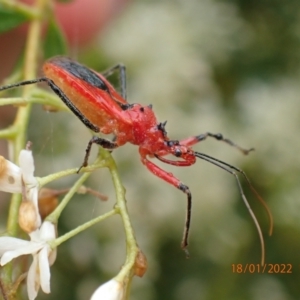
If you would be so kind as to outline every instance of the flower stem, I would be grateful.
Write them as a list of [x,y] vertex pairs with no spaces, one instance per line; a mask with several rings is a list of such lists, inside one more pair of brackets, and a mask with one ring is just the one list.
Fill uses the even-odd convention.
[[[29,25],[28,37],[25,49],[24,68],[24,78],[25,80],[33,78],[36,76],[36,70],[38,54],[40,47],[42,25],[43,19],[33,19]],[[20,152],[24,147],[27,134],[28,121],[31,110],[31,104],[27,104],[26,106],[19,107],[17,113],[16,118],[12,127],[11,130],[18,133],[9,141],[13,144],[14,156],[14,161],[17,161],[17,158]],[[21,196],[18,194],[14,194],[11,201],[9,211],[7,225],[7,233],[13,236],[17,236],[19,230],[18,221],[18,213],[21,200]],[[13,269],[11,263],[3,267],[1,271],[1,289],[2,295],[8,295],[6,299],[14,299],[14,295],[12,295],[8,292],[11,290],[13,277]],[[37,10],[42,15],[46,7],[48,0],[36,0],[33,11]],[[24,87],[22,96],[26,99],[29,95],[31,87],[29,86]],[[2,5],[5,2],[10,3],[7,1],[2,1]]]
[[[24,80],[30,79],[36,77],[36,72],[37,60],[39,48],[39,43],[41,34],[42,24],[42,20],[35,19],[30,23],[29,28],[28,37],[25,49],[24,74]],[[18,108],[18,110],[15,121],[13,125],[18,133],[14,140],[14,161],[17,161],[17,157],[22,149],[24,148],[28,123],[29,118],[31,110],[31,104],[27,104],[26,106],[22,106]],[[20,195],[13,197],[10,206],[7,226],[7,230],[11,235],[16,236],[18,231],[18,210],[20,203],[21,199]],[[47,1],[45,0],[36,0],[36,9],[42,13],[46,7]],[[24,86],[22,97],[27,98],[30,92],[31,86]]]
[[117,169],[117,167],[109,152],[105,152],[102,156],[107,158],[109,162],[108,166],[112,177],[113,182],[116,192],[117,203],[115,207],[118,211],[121,216],[124,227],[126,239],[126,260],[121,270],[115,279],[121,282],[123,282],[125,291],[124,295],[124,299],[128,298],[131,282],[134,275],[134,269],[137,258],[140,252],[140,250],[137,244],[133,229],[128,212],[126,204],[125,193],[125,189],[122,185]]
[[65,234],[54,240],[49,242],[49,244],[53,249],[55,248],[67,240],[71,238],[81,232],[87,229],[95,224],[104,220],[116,214],[118,210],[114,209],[110,211],[87,222],[81,225]]

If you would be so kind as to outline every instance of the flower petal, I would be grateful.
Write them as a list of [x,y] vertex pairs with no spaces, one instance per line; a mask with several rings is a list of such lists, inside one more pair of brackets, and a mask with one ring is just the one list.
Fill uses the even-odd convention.
[[54,263],[56,259],[57,255],[57,250],[56,248],[52,250],[51,250],[49,254],[48,255],[49,264],[51,267]]
[[7,160],[2,156],[0,156],[0,190],[5,192],[14,193],[21,193],[22,191],[21,170],[20,168],[11,162]]
[[102,285],[95,291],[90,300],[120,300],[123,298],[123,294],[124,290],[122,284],[116,280],[114,279],[111,280],[107,282]]
[[[3,254],[1,258],[0,263],[2,266],[6,264],[12,260],[13,259],[22,255],[33,254],[39,251],[44,245],[44,243],[35,243],[27,241],[24,241],[19,239],[20,240],[18,242],[16,241],[15,247],[11,250],[7,251]],[[15,240],[19,240],[17,239],[15,239]]]
[[49,262],[48,257],[48,253],[50,249],[51,248],[46,246],[38,253],[39,263],[40,282],[42,290],[46,293],[50,293],[50,275],[51,277]]
[[34,171],[35,169],[34,164],[34,160],[32,155],[32,151],[28,150],[21,150],[19,156],[19,164],[22,171],[22,174],[24,182],[28,185],[36,185],[37,181],[35,177],[34,176]]
[[26,199],[23,200],[29,200],[33,202],[37,210],[38,210],[38,182],[36,178],[34,176],[34,161],[31,150],[21,150],[19,157],[19,162],[22,173],[22,178],[25,185],[25,195]]
[[44,241],[48,241],[53,240],[56,238],[56,228],[54,224],[48,221],[44,221],[40,229],[40,239]]
[[33,255],[33,260],[28,272],[27,279],[27,291],[29,300],[34,300],[36,297],[37,296],[40,285],[40,279],[38,275],[38,257],[37,255]]
[[6,251],[10,251],[16,249],[14,248],[19,248],[25,246],[27,246],[30,242],[28,241],[12,237],[0,237],[0,256],[2,256]]

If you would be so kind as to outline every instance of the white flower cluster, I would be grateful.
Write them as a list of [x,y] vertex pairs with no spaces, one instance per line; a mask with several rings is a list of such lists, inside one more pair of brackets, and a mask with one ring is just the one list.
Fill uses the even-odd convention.
[[[19,163],[20,167],[0,156],[0,190],[11,193],[22,193],[22,201],[19,211],[19,225],[24,231],[28,233],[30,240],[25,240],[13,237],[6,236],[0,237],[0,265],[3,266],[19,256],[32,254],[33,259],[27,275],[27,285],[28,299],[33,300],[36,298],[40,287],[44,293],[50,293],[50,267],[54,262],[56,258],[56,249],[51,249],[48,242],[55,239],[57,235],[56,228],[54,224],[48,221],[42,222],[38,207],[38,199],[39,185],[37,180],[34,176],[34,162],[31,150],[21,150],[19,157]],[[124,295],[124,287],[120,281],[113,279],[97,288],[90,300],[122,300]]]
[[52,250],[47,242],[56,238],[56,230],[55,225],[47,221],[42,223],[38,208],[38,182],[34,176],[34,162],[31,150],[21,150],[19,157],[19,161],[20,167],[0,156],[0,190],[12,193],[22,193],[23,197],[19,213],[19,224],[21,228],[29,234],[30,241],[8,236],[0,237],[0,263],[2,267],[13,259],[23,255],[32,254],[33,260],[29,269],[27,277],[27,288],[29,300],[32,300],[36,298],[40,286],[45,293],[50,293],[50,266],[54,263],[56,256],[56,249]]

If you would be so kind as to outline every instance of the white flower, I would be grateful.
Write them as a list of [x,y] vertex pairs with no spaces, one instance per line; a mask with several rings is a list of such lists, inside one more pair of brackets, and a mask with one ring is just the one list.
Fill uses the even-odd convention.
[[14,193],[20,193],[24,192],[23,187],[25,187],[25,195],[26,200],[30,200],[37,204],[38,198],[38,182],[34,176],[34,162],[31,150],[21,150],[19,157],[19,161],[20,167],[11,162],[7,160],[2,156],[0,156],[0,190],[5,192]]
[[22,193],[23,201],[20,207],[19,216],[19,225],[25,232],[29,233],[37,229],[41,224],[41,220],[38,209],[38,188],[39,188],[37,179],[34,176],[34,162],[31,150],[21,150],[19,157],[19,161],[20,167],[5,159],[4,157],[0,156],[0,190],[7,192],[14,193]]
[[26,192],[27,199],[37,201],[37,193],[38,183],[36,179],[33,175],[34,171],[34,162],[31,150],[21,150],[19,158],[20,167],[7,160],[2,156],[0,156],[0,190],[11,193],[22,193],[22,180],[24,184]]
[[21,193],[22,191],[21,169],[18,166],[7,160],[2,156],[0,156],[0,190],[5,192],[14,193]]
[[29,233],[37,229],[41,224],[41,218],[39,213],[38,204],[38,194],[39,188],[37,179],[34,176],[34,161],[31,150],[21,150],[19,157],[19,162],[22,175],[22,182],[24,185],[24,190],[22,187],[23,200],[19,212],[19,225],[25,232]]
[[118,281],[115,279],[111,279],[111,280],[105,283],[98,288],[97,289],[93,294],[90,300],[121,300],[123,299],[124,289],[122,283]]
[[25,187],[25,192],[23,195],[23,200],[27,200],[32,201],[35,206],[38,207],[38,182],[36,178],[34,176],[34,160],[32,155],[32,151],[28,150],[21,150],[20,154],[19,155],[19,163],[22,175],[22,180]]
[[27,286],[28,296],[30,300],[34,300],[36,297],[40,287],[46,293],[50,293],[50,267],[54,262],[56,258],[56,249],[52,250],[47,242],[56,238],[56,232],[54,224],[50,223],[49,221],[45,221],[40,228],[30,234],[31,241],[28,241],[11,237],[0,237],[0,254],[1,258],[0,263],[2,266],[8,263],[13,259],[22,255],[32,254],[33,260],[28,272],[27,279]]

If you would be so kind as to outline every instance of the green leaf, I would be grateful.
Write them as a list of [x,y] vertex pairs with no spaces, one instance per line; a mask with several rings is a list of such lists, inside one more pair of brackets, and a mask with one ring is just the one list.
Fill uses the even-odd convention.
[[4,8],[4,6],[0,4],[0,33],[2,33],[14,28],[23,23],[26,21],[30,20],[27,16],[22,13],[18,11],[11,10],[6,8]]
[[56,20],[50,20],[48,25],[47,32],[44,43],[44,57],[45,59],[58,55],[66,54],[67,52],[67,44],[64,36],[61,29],[55,21]]

